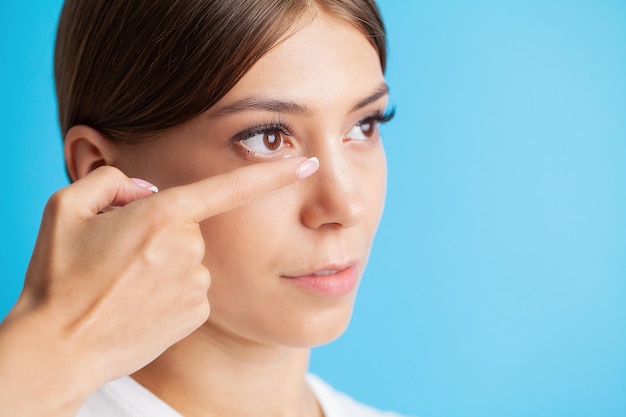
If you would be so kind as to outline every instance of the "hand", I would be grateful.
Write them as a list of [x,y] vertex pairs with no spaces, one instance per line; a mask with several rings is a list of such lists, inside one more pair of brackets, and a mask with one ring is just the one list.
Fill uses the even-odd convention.
[[[17,304],[0,329],[0,377],[11,364],[5,359],[12,357],[32,364],[20,367],[19,381],[13,381],[19,391],[30,385],[33,399],[68,390],[65,382],[79,390],[80,404],[101,384],[140,369],[168,348],[203,324],[210,314],[207,294],[211,275],[202,263],[206,247],[198,224],[204,219],[231,210],[275,189],[286,186],[313,173],[318,167],[317,161],[307,161],[303,158],[290,158],[274,162],[253,165],[195,183],[169,189],[156,194],[137,184],[113,167],[101,167],[75,183],[54,194],[46,206],[37,242],[26,276],[24,289]],[[0,381],[0,409],[7,410],[18,401]]]

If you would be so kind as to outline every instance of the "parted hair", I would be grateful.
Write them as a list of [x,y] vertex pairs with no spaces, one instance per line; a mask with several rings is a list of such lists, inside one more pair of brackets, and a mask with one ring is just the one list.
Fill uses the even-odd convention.
[[66,0],[59,21],[56,41],[54,67],[59,116],[62,136],[74,125],[84,124],[94,128],[113,141],[133,143],[172,128],[194,118],[218,102],[257,61],[287,36],[296,24],[312,18],[318,13],[325,13],[349,22],[366,36],[378,53],[383,72],[386,64],[385,28],[374,0]]

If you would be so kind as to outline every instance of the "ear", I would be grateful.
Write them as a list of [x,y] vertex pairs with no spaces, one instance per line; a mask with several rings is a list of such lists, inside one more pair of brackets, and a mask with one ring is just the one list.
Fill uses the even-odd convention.
[[100,166],[107,165],[114,165],[117,158],[118,150],[112,141],[93,128],[83,125],[74,126],[67,132],[64,143],[64,153],[67,172],[72,182],[81,178]]

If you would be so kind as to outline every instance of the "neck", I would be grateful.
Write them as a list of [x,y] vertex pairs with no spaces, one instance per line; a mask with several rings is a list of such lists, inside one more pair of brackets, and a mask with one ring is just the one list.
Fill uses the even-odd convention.
[[321,410],[305,381],[309,357],[309,349],[290,348],[264,345],[237,337],[208,323],[169,349],[152,363],[133,375],[136,380],[186,417],[197,417],[266,416],[271,417],[294,416],[322,416]]

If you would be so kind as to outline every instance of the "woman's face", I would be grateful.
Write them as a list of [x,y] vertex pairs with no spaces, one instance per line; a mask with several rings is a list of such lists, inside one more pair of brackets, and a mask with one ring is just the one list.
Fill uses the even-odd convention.
[[319,171],[311,177],[264,196],[241,208],[203,221],[201,227],[206,243],[205,263],[211,272],[212,282],[209,296],[211,315],[206,325],[213,330],[261,343],[303,347],[325,343],[340,335],[350,319],[357,286],[366,263],[383,207],[386,178],[386,161],[378,130],[378,119],[384,116],[387,104],[387,91],[377,52],[360,32],[341,20],[320,16],[301,28],[256,63],[251,69],[221,101],[199,117],[147,144],[122,154],[119,166],[129,175],[146,178],[162,189],[199,180],[244,166],[288,156],[316,156],[320,162]]

